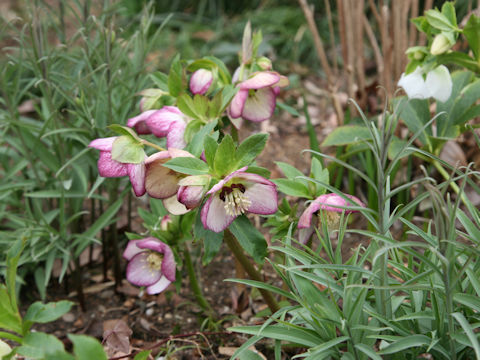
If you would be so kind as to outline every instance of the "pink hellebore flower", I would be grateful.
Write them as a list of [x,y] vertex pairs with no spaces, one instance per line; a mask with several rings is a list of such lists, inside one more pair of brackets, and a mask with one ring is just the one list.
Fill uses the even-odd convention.
[[345,214],[356,212],[359,210],[348,208],[354,206],[358,206],[365,207],[365,204],[356,197],[352,195],[345,194],[346,197],[350,198],[353,202],[346,201],[343,197],[335,193],[321,195],[313,201],[301,215],[298,223],[298,227],[300,230],[300,242],[306,243],[314,231],[314,226],[312,223],[312,218],[319,210],[323,210],[326,212],[327,222],[331,228],[338,228],[338,223],[340,219],[340,213],[345,212]]
[[284,76],[272,71],[264,71],[255,73],[248,79],[238,84],[239,90],[232,100],[229,110],[230,116],[235,119],[241,117],[249,121],[260,122],[269,119],[273,114],[276,104],[276,98],[280,87],[288,86],[288,79]]
[[277,193],[275,184],[259,175],[245,172],[248,167],[243,167],[227,176],[208,191],[209,197],[201,211],[201,219],[204,227],[215,232],[220,232],[226,229],[233,221],[238,216],[247,211],[252,213],[266,215],[276,213],[278,206]]
[[147,294],[157,294],[166,289],[171,282],[175,281],[175,275],[176,267],[173,253],[168,245],[153,237],[148,237],[143,239],[130,241],[122,256],[129,261],[126,272],[127,280],[133,284],[139,286],[147,286]]
[[184,138],[184,134],[187,123],[187,118],[177,107],[171,106],[165,106],[158,110],[148,110],[135,117],[128,120],[127,125],[135,129],[140,134],[139,129],[144,134],[151,133],[158,137],[167,137],[167,148],[171,147],[179,149],[183,149],[186,145]]
[[105,177],[122,177],[128,175],[136,196],[141,196],[145,194],[145,164],[144,162],[137,164],[123,163],[113,160],[111,156],[112,147],[114,142],[118,137],[109,137],[107,138],[99,138],[92,141],[87,146],[100,150],[100,156],[97,164],[100,176]]
[[208,91],[213,81],[213,74],[210,70],[202,69],[198,69],[191,76],[189,84],[190,90],[194,95],[197,94],[203,95]]

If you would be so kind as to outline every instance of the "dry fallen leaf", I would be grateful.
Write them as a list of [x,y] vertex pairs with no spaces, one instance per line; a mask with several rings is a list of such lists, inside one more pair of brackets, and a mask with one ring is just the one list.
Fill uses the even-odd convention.
[[130,343],[129,338],[132,334],[132,331],[124,321],[120,319],[115,319],[111,320],[106,320],[103,324],[104,331],[103,334],[103,341],[107,346],[115,351],[120,351],[124,353],[129,353],[130,349]]

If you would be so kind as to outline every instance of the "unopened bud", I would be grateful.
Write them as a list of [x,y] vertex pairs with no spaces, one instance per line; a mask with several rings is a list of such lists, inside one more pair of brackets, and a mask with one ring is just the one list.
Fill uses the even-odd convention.
[[169,224],[172,223],[171,217],[169,215],[165,215],[162,219],[160,225],[161,230],[163,231],[167,231],[168,229]]
[[452,45],[449,40],[443,33],[436,35],[431,46],[431,47],[430,51],[432,55],[439,55],[444,53],[451,48]]
[[271,70],[272,68],[272,64],[271,60],[264,56],[257,59],[257,65],[263,70]]
[[202,95],[206,93],[210,87],[213,81],[213,74],[211,71],[204,69],[199,69],[193,73],[190,79],[190,84],[189,82],[190,89],[193,94],[200,94]]

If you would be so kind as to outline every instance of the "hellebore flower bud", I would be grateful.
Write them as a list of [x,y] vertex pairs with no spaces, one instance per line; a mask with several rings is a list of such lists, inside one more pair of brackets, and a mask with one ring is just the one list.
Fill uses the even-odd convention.
[[202,95],[206,93],[210,87],[213,81],[213,74],[211,71],[204,69],[199,69],[192,74],[189,85],[190,89],[193,94],[198,94]]
[[432,55],[439,55],[444,53],[449,50],[452,46],[454,44],[451,44],[448,38],[443,33],[439,33],[441,34],[436,35],[431,46],[431,47],[430,51]]
[[264,56],[257,59],[257,65],[263,70],[267,70],[267,71],[272,69],[272,64],[271,60]]

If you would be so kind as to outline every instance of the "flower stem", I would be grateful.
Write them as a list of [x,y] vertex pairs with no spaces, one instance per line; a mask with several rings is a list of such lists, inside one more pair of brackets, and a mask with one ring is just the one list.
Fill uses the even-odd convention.
[[[233,234],[227,229],[224,233],[224,238],[225,242],[236,258],[245,270],[252,280],[263,282],[263,279],[261,275],[244,253],[242,248]],[[259,288],[260,293],[273,314],[280,308],[277,302],[271,293],[267,290]]]
[[202,309],[211,317],[214,313],[213,309],[209,303],[206,299],[203,294],[197,278],[188,247],[188,246],[185,242],[184,253],[184,263],[186,267],[189,278],[191,288],[193,292],[197,302]]
[[143,139],[141,140],[142,144],[152,147],[160,151],[164,151],[167,150],[147,140]]

